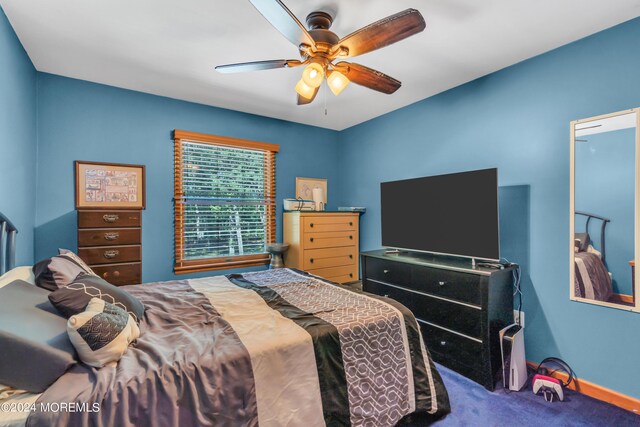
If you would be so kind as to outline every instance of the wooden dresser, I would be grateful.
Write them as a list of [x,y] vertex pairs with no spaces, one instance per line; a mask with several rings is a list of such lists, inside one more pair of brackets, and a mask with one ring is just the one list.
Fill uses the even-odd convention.
[[513,322],[512,267],[499,270],[472,268],[470,261],[451,258],[430,256],[425,254],[414,255],[404,252],[398,255],[390,255],[382,250],[362,253],[363,291],[392,298],[409,308],[415,315],[428,348],[434,360],[481,384],[490,390],[494,390],[494,379],[502,364],[498,331]]
[[286,267],[297,268],[338,283],[347,283],[359,280],[358,250],[359,232],[359,213],[322,211],[318,212],[311,211],[299,212],[284,212],[283,242],[291,245],[284,256]]
[[110,283],[117,286],[138,284],[142,283],[141,250],[141,227],[142,223],[141,210],[78,210],[78,255],[100,276]]

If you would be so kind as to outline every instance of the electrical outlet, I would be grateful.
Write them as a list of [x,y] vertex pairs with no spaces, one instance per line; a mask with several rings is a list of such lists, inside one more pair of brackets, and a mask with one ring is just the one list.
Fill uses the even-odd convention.
[[[525,326],[525,314],[522,310],[520,313],[520,321],[519,323],[522,328],[526,327]],[[518,310],[513,310],[514,323],[518,324]]]

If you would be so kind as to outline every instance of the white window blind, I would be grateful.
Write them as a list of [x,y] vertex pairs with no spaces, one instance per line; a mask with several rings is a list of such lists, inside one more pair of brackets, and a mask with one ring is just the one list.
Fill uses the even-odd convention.
[[208,140],[204,141],[181,138],[176,138],[176,192],[175,196],[176,230],[176,272],[187,272],[219,268],[226,268],[267,262],[269,257],[265,250],[265,245],[275,240],[275,151],[252,146],[251,141],[232,140],[235,145],[229,145],[230,141],[220,137],[206,136],[221,141],[217,143]]

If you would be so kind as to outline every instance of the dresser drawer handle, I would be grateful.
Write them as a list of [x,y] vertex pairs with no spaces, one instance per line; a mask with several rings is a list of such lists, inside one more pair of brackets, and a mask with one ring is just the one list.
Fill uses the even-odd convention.
[[109,250],[104,252],[104,257],[108,259],[112,259],[118,256],[119,254],[119,250]]
[[[117,270],[116,270],[112,272],[113,276],[117,278],[118,277],[120,276],[120,272]],[[107,279],[109,275],[109,272],[106,272],[102,275],[104,279]]]
[[314,242],[314,238],[312,236],[310,239],[310,242]]
[[447,284],[446,283],[445,281],[440,281],[438,282],[439,286],[443,286]]
[[351,253],[349,256],[350,259],[353,259],[353,255]]
[[119,233],[117,232],[108,232],[104,234],[104,235],[105,240],[114,241],[112,240],[117,240],[119,237]]
[[104,222],[111,223],[113,223],[119,220],[119,215],[115,214],[104,214],[103,217]]
[[310,223],[310,228],[313,228],[314,227],[314,223]]
[[353,240],[353,236],[351,234],[349,237],[350,240]]
[[353,226],[353,222],[349,222],[349,226]]
[[443,346],[444,346],[448,343],[445,341],[440,341],[440,345]]
[[314,263],[314,259],[312,257],[310,260],[310,263]]
[[349,277],[352,278],[353,278],[353,273],[349,273]]

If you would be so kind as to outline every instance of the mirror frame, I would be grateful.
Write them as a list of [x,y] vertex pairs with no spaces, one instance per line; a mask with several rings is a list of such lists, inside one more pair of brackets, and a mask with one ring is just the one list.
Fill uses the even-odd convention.
[[574,296],[575,270],[575,252],[574,248],[575,224],[575,126],[584,123],[628,114],[635,113],[636,117],[635,148],[635,186],[634,217],[634,262],[638,264],[640,249],[640,216],[639,212],[640,202],[640,123],[640,107],[579,120],[570,121],[570,237],[569,241],[570,257],[570,300],[573,301],[613,308],[627,311],[640,312],[640,266],[634,267],[634,304],[629,306],[616,303],[595,300]]

